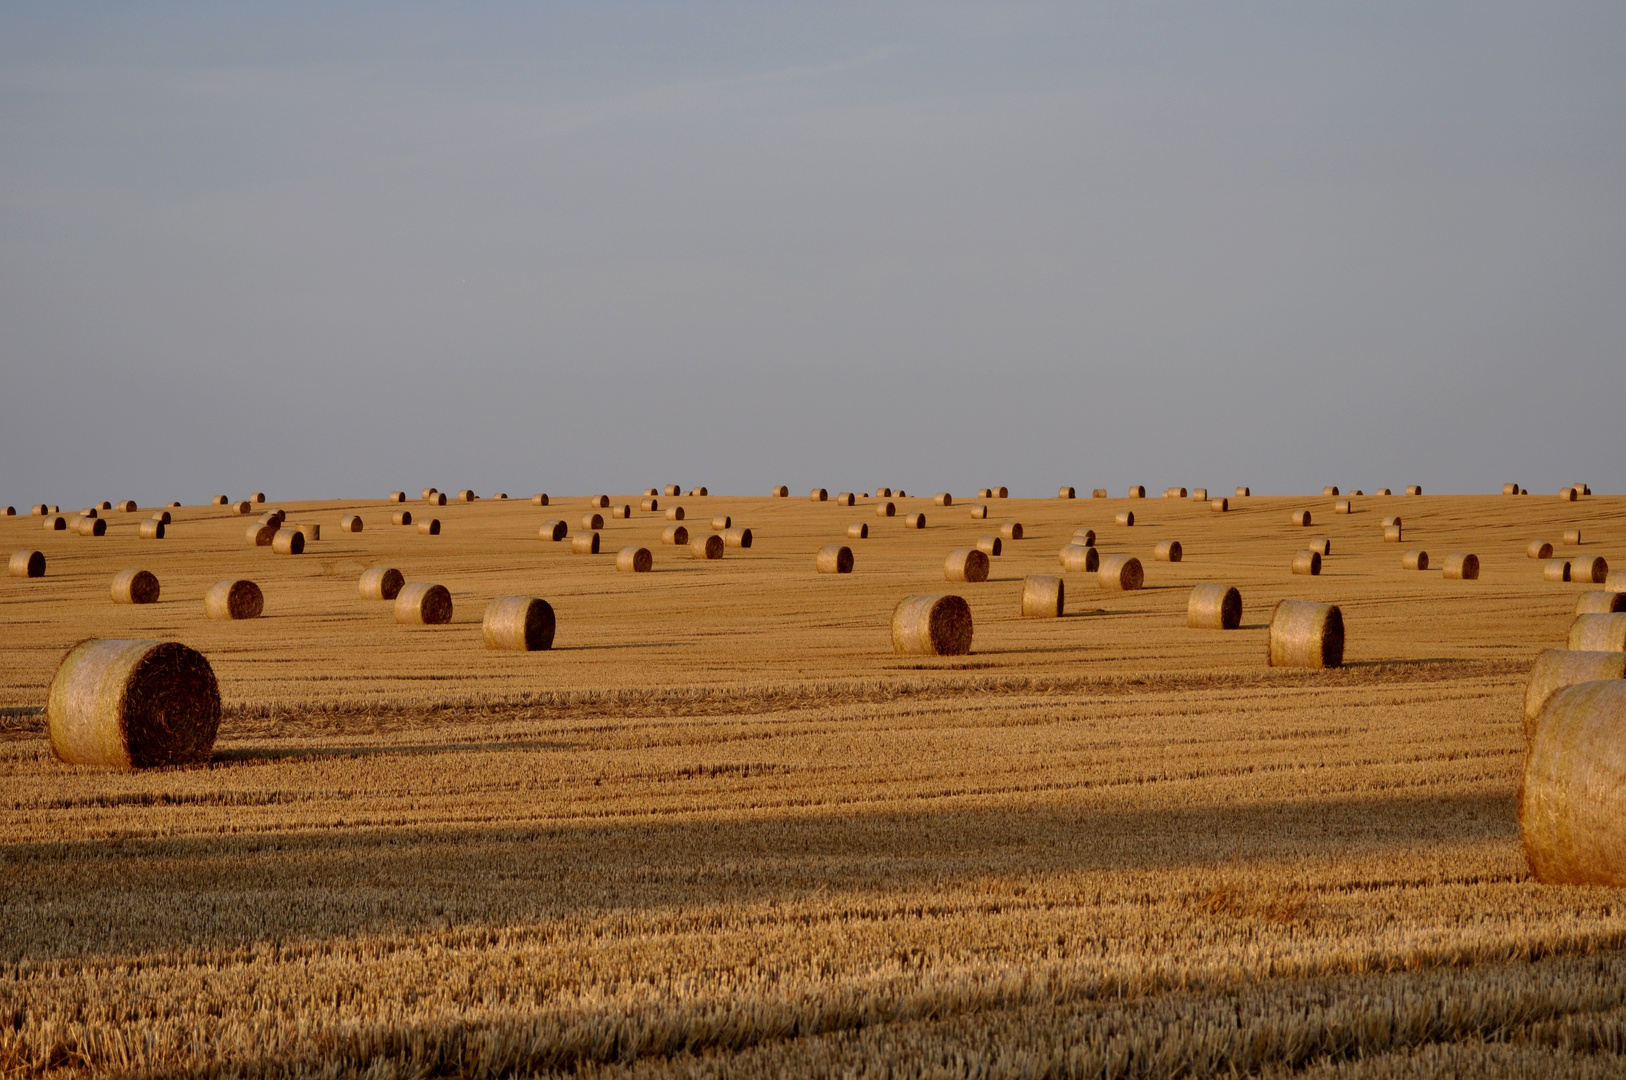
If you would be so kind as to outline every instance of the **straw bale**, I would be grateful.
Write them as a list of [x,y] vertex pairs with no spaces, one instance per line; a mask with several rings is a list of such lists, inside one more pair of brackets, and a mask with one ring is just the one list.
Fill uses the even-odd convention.
[[1320,575],[1322,564],[1322,557],[1320,553],[1312,549],[1302,549],[1294,555],[1291,566],[1293,575]]
[[885,501],[877,504],[877,515],[884,517],[891,517],[895,516],[896,510],[895,504],[890,501]]
[[275,533],[271,546],[274,553],[284,555],[299,555],[303,553],[306,542],[305,534],[297,528],[282,528]]
[[1156,543],[1154,549],[1154,561],[1177,563],[1182,561],[1183,555],[1182,543],[1177,540],[1164,540]]
[[1125,527],[1132,527],[1135,522],[1135,516],[1133,511],[1125,510],[1117,513],[1115,517],[1115,521],[1117,525]]
[[653,565],[653,557],[650,549],[636,545],[631,545],[621,549],[617,556],[616,565],[617,572],[636,573],[644,573],[652,571]]
[[58,514],[52,514],[44,519],[43,526],[46,531],[64,531],[69,527],[65,516]]
[[158,578],[149,571],[142,569],[126,569],[118,572],[114,577],[111,584],[111,598],[114,603],[135,605],[155,603],[160,597],[160,584]]
[[1234,630],[1240,626],[1242,611],[1242,602],[1239,590],[1223,585],[1204,584],[1195,586],[1188,600],[1188,627],[1198,629]]
[[1418,485],[1409,485],[1406,489],[1406,494],[1409,496],[1418,496],[1422,495],[1422,488]]
[[1103,589],[1119,591],[1131,591],[1141,589],[1144,583],[1144,571],[1139,558],[1119,554],[1100,559],[1097,573],[1099,586]]
[[307,543],[316,542],[321,539],[321,527],[320,523],[300,522],[288,526],[303,534]]
[[914,595],[904,598],[894,609],[891,626],[893,646],[896,653],[904,655],[931,655],[954,656],[970,654],[973,636],[973,623],[969,606],[963,598],[955,595]]
[[1425,550],[1413,549],[1405,552],[1402,557],[1402,565],[1403,569],[1418,571],[1426,571],[1429,567],[1429,556]]
[[723,558],[725,548],[725,543],[722,537],[716,534],[709,534],[693,538],[689,544],[691,556],[696,559],[714,560]]
[[916,512],[906,515],[904,519],[905,528],[910,529],[924,529],[926,523],[925,514]]
[[835,503],[840,506],[850,507],[856,505],[856,498],[853,492],[839,492],[835,498]]
[[121,769],[198,765],[209,762],[221,718],[221,700],[215,675],[205,657],[180,643],[92,638],[73,647],[60,663],[48,691],[47,724],[52,753],[61,761],[73,765]]
[[391,503],[404,503],[406,500],[406,493],[403,491],[392,491],[387,501]]
[[248,527],[245,534],[248,546],[265,547],[271,546],[279,527],[273,522],[256,522]]
[[687,528],[681,524],[665,527],[662,534],[662,544],[677,546],[686,546],[689,541],[689,534]]
[[1334,507],[1335,514],[1340,514],[1347,515],[1352,513],[1352,504],[1350,499],[1340,499],[1335,502]]
[[1057,618],[1063,616],[1065,587],[1062,577],[1042,576],[1028,576],[1024,580],[1020,611],[1025,618]]
[[1058,489],[1058,498],[1067,500],[1076,498],[1076,490],[1072,487],[1064,486]]
[[1001,556],[1003,543],[1002,538],[998,536],[984,536],[978,538],[975,547],[990,557]]
[[138,510],[137,503],[133,500],[124,500],[116,504],[114,508],[123,513],[132,513]]
[[631,515],[631,508],[629,504],[618,504],[610,507],[611,517],[615,519],[628,519]]
[[1097,488],[1092,490],[1092,498],[1108,498],[1108,493],[1106,489]]
[[1523,722],[1524,734],[1527,741],[1533,737],[1542,710],[1553,694],[1566,687],[1582,683],[1626,678],[1626,651],[1589,651],[1566,649],[1547,649],[1540,654],[1532,667],[1524,702]]
[[167,525],[171,523],[172,519],[170,511],[166,509],[157,511],[149,515],[149,519],[161,521],[163,524]]
[[730,516],[726,515],[716,515],[711,520],[711,530],[720,532],[726,530],[732,526],[732,520]]
[[165,538],[167,527],[166,523],[161,519],[155,517],[142,520],[139,526],[139,538],[144,539],[161,539]]
[[1342,666],[1345,633],[1341,611],[1337,606],[1318,602],[1284,599],[1273,610],[1269,629],[1268,662],[1271,667],[1332,668]]
[[1582,593],[1578,599],[1574,614],[1605,614],[1626,612],[1626,593],[1607,590],[1596,590]]
[[699,497],[706,497],[709,493],[707,487],[703,486],[699,486],[691,489],[689,493],[690,496]]
[[1391,496],[1392,492],[1389,488],[1385,487],[1374,490],[1376,491],[1373,493],[1377,496]]
[[1251,488],[1247,486],[1238,486],[1235,490],[1234,495],[1239,498],[1251,496]]
[[580,523],[582,529],[589,531],[600,530],[604,528],[604,519],[602,515],[597,513],[590,513],[583,516]]
[[1626,652],[1626,614],[1612,613],[1578,614],[1573,621],[1568,636],[1568,648],[1574,650]]
[[1571,559],[1571,581],[1595,584],[1602,584],[1607,580],[1609,572],[1607,562],[1603,557],[1592,556]]
[[658,497],[661,493],[659,489],[652,487],[642,491],[643,497],[650,498]]
[[993,489],[989,488],[983,488],[978,490],[977,495],[978,498],[987,499],[993,498]]
[[947,556],[944,565],[945,580],[972,583],[985,582],[988,576],[990,564],[988,555],[977,547],[953,549]]
[[975,504],[970,507],[970,518],[977,520],[985,520],[988,516],[988,509],[986,505],[982,504]]
[[1085,527],[1076,528],[1071,541],[1074,544],[1093,547],[1096,542],[1096,535],[1095,530]]
[[48,512],[47,504],[34,504],[31,510],[32,516],[45,516]]
[[229,505],[230,501],[227,495],[217,495],[212,497],[211,501],[212,505],[224,506]]
[[340,521],[339,525],[341,532],[352,533],[359,533],[363,531],[364,525],[362,518],[358,515],[344,515]]
[[1457,552],[1453,552],[1447,555],[1443,568],[1443,578],[1450,580],[1477,580],[1480,572],[1480,562],[1476,554]]
[[572,554],[586,554],[595,555],[599,553],[601,544],[600,533],[595,530],[577,535],[571,539]]
[[1589,484],[1581,483],[1577,483],[1571,486],[1581,495],[1590,497],[1593,493]]
[[107,525],[106,519],[98,518],[80,517],[76,523],[75,530],[80,536],[92,536],[99,537],[106,535]]
[[1517,495],[1519,492],[1519,485],[1515,483],[1508,483],[1503,485],[1502,492],[1503,495]]
[[605,495],[594,495],[588,500],[588,504],[591,508],[598,509],[608,508],[610,504],[609,496]]
[[413,524],[413,519],[411,511],[405,510],[393,512],[391,519],[393,524],[397,526],[409,526]]
[[[1009,498],[1009,492],[1006,486],[1001,486],[994,489],[994,498],[1003,499]],[[897,494],[901,497],[903,493],[901,491]]]
[[1100,561],[1097,549],[1093,546],[1074,543],[1064,546],[1059,553],[1059,562],[1066,571],[1073,572],[1095,573],[1099,571]]
[[664,513],[666,519],[670,521],[681,521],[685,520],[685,512],[682,505],[668,507]]
[[255,492],[250,497],[250,501],[256,504],[264,504],[266,501],[266,495],[262,492]]
[[508,499],[508,495],[504,492],[495,492],[492,497],[493,500],[505,501]]
[[1626,592],[1626,570],[1611,570],[1606,577],[1604,588],[1609,591]]
[[476,501],[476,493],[471,489],[461,489],[458,493],[457,497],[459,501],[466,502],[471,502]]
[[640,504],[640,510],[647,513],[652,513],[659,512],[660,506],[659,501],[657,497],[650,496],[642,498]]
[[810,494],[810,501],[815,502],[824,502],[828,500],[828,493],[826,488],[813,488]]
[[1224,497],[1220,497],[1210,501],[1209,505],[1212,512],[1221,513],[1228,512],[1228,499]]
[[682,492],[680,485],[673,484],[671,485],[666,485],[663,490],[664,495],[670,497],[675,497],[680,496]]
[[14,506],[7,505],[0,511],[0,515],[7,516],[16,516],[16,510]]
[[441,524],[439,519],[428,519],[417,524],[417,532],[421,535],[439,535],[441,531]]
[[1005,522],[999,528],[999,535],[1006,540],[1017,541],[1023,539],[1024,531],[1022,524],[1018,522]]
[[1578,492],[1572,487],[1566,487],[1559,494],[1561,499],[1565,501],[1577,501],[1578,497]]
[[1141,485],[1129,487],[1127,497],[1134,499],[1146,498],[1145,487]]
[[1562,541],[1565,546],[1579,546],[1581,542],[1581,533],[1579,529],[1573,529],[1565,530],[1562,537]]
[[257,584],[248,580],[239,579],[220,581],[210,587],[205,596],[205,615],[212,620],[241,620],[258,618],[262,613],[264,605],[263,593]]
[[751,528],[735,526],[726,530],[721,534],[726,547],[748,549],[752,547],[753,541],[753,534]]
[[1527,557],[1534,559],[1551,559],[1555,547],[1549,542],[1537,540],[1529,543],[1526,549]]
[[453,614],[453,603],[448,589],[442,585],[426,582],[409,582],[402,587],[394,602],[393,613],[395,621],[400,624],[421,625],[442,625],[450,622]]
[[422,489],[421,496],[426,502],[429,498],[439,490],[435,487],[431,486]]
[[822,574],[846,574],[852,572],[854,561],[852,549],[844,545],[832,544],[821,547],[816,554],[816,572]]
[[1340,493],[1339,489],[1336,485],[1323,487],[1323,497],[1337,497]]
[[788,498],[789,492],[788,486],[782,485],[773,487],[772,496],[778,498]]
[[1571,565],[1568,560],[1560,559],[1550,559],[1543,565],[1543,579],[1548,582],[1571,582]]
[[549,497],[546,493],[538,493],[533,495],[531,501],[533,506],[543,507],[551,505]]
[[439,506],[445,506],[447,503],[447,498],[444,493],[434,492],[426,501],[432,505]]
[[100,515],[97,508],[93,506],[84,508],[80,511],[78,516],[82,518],[96,518]]
[[44,577],[46,561],[44,554],[36,550],[22,550],[11,553],[8,564],[8,572],[11,577],[32,578]]
[[1294,526],[1301,527],[1309,527],[1313,520],[1310,510],[1297,510],[1292,512],[1291,517],[1291,521]]
[[1309,538],[1305,543],[1306,548],[1316,551],[1324,557],[1330,555],[1330,540],[1325,536],[1317,535]]
[[1186,498],[1188,494],[1187,489],[1183,487],[1171,487],[1164,492],[1165,497],[1174,498]]
[[404,575],[397,569],[391,567],[375,566],[364,571],[360,577],[358,585],[359,593],[362,599],[381,601],[394,601],[405,584]]
[[1626,886],[1626,680],[1610,679],[1575,684],[1556,691],[1546,700],[1527,745],[1518,799],[1518,808],[1523,852],[1536,880],[1545,884]]
[[233,509],[236,514],[245,516],[252,512],[253,504],[246,500],[233,504]]
[[492,599],[485,610],[482,621],[482,638],[487,649],[510,651],[540,651],[550,649],[555,636],[556,622],[554,610],[545,599],[527,596],[501,596]]
[[[947,492],[939,492],[934,497],[934,504],[941,507],[948,507],[953,505],[953,498],[951,494]],[[1070,491],[1072,489],[1065,489]]]
[[868,524],[864,522],[853,522],[848,525],[846,534],[849,539],[866,539],[868,536]]
[[1384,538],[1384,542],[1401,543],[1403,538],[1403,531],[1400,525],[1385,526],[1383,530]]

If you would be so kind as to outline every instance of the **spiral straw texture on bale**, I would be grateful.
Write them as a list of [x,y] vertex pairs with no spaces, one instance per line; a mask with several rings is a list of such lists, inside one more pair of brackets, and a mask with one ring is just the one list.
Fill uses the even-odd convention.
[[438,536],[441,532],[441,522],[437,519],[431,519],[419,522],[416,527],[417,531],[420,535],[433,535]]
[[1568,637],[1568,646],[1571,650],[1594,651],[1626,651],[1626,613],[1579,614],[1573,620]]
[[1527,558],[1545,560],[1553,557],[1554,547],[1550,542],[1536,540],[1529,543],[1526,548]]
[[973,625],[970,607],[962,597],[951,595],[914,595],[904,598],[894,609],[891,626],[893,646],[896,653],[903,655],[927,655],[956,656],[969,654],[973,637]]
[[1549,649],[1542,652],[1533,665],[1524,700],[1523,727],[1526,740],[1532,738],[1541,713],[1549,698],[1561,689],[1582,683],[1626,678],[1626,652],[1608,651],[1583,651],[1567,649]]
[[1311,512],[1307,510],[1297,510],[1292,512],[1291,517],[1291,521],[1294,526],[1301,527],[1307,527],[1311,525],[1313,520]]
[[689,546],[692,557],[696,559],[713,560],[724,558],[725,544],[723,538],[716,534],[708,534],[691,540]]
[[397,568],[379,566],[367,569],[360,575],[358,589],[362,599],[378,601],[394,601],[406,583],[404,576]]
[[1612,679],[1575,684],[1556,691],[1546,700],[1527,745],[1517,804],[1524,854],[1537,881],[1550,884],[1626,886],[1626,680]]
[[828,500],[828,493],[826,488],[813,488],[810,493],[810,501],[815,502],[824,502]]
[[1607,561],[1601,557],[1594,556],[1577,558],[1570,560],[1571,567],[1570,580],[1576,582],[1583,582],[1593,584],[1602,584],[1607,580],[1609,572]]
[[853,522],[848,525],[846,534],[849,539],[866,539],[868,535],[869,524],[862,522]]
[[450,622],[453,611],[453,603],[448,589],[441,585],[428,582],[409,582],[402,587],[394,602],[393,613],[395,621],[400,624],[417,625],[442,625]]
[[884,501],[877,505],[877,515],[883,517],[891,517],[895,516],[896,510],[895,504],[890,501]]
[[1543,565],[1543,579],[1548,582],[1569,582],[1571,578],[1571,565],[1568,560],[1558,559],[1550,559]]
[[1021,601],[1021,615],[1031,618],[1058,618],[1063,615],[1065,588],[1062,577],[1041,575],[1025,577]]
[[554,610],[545,599],[526,596],[501,596],[493,599],[485,610],[482,621],[482,637],[486,648],[493,650],[518,651],[538,651],[550,649],[555,636],[556,622]]
[[975,520],[983,520],[987,518],[988,514],[988,509],[986,505],[982,504],[975,504],[970,507],[970,517]]
[[1100,559],[1096,547],[1073,543],[1065,546],[1059,551],[1059,561],[1064,570],[1070,572],[1095,573],[1099,571]]
[[665,528],[662,533],[662,543],[667,545],[680,546],[686,546],[689,541],[689,534],[687,528],[682,525],[673,525]]
[[589,531],[600,530],[604,528],[604,519],[602,515],[597,513],[590,513],[583,516],[580,522],[581,529]]
[[568,524],[562,520],[555,519],[545,522],[540,526],[538,534],[539,539],[544,541],[555,542],[563,541],[568,536]]
[[245,534],[246,540],[249,546],[263,547],[271,545],[278,531],[278,526],[272,522],[256,522],[248,527]]
[[339,525],[341,532],[352,533],[359,533],[363,531],[363,521],[360,515],[344,515],[340,521]]
[[1334,668],[1342,665],[1345,633],[1341,610],[1335,605],[1299,600],[1281,600],[1272,613],[1269,632],[1268,662],[1271,667]]
[[747,527],[736,526],[727,529],[721,534],[726,547],[744,549],[751,549],[754,539],[752,530]]
[[977,549],[992,557],[1001,556],[1003,544],[1002,538],[996,535],[979,537],[975,545]]
[[1417,571],[1426,571],[1429,567],[1429,555],[1425,550],[1413,549],[1405,552],[1402,557],[1402,569]]
[[1131,591],[1141,589],[1144,583],[1144,572],[1142,564],[1138,558],[1121,554],[1104,557],[1100,561],[1097,573],[1099,586],[1103,589],[1115,591]]
[[1294,554],[1291,566],[1292,573],[1296,575],[1306,575],[1315,576],[1320,574],[1322,566],[1322,557],[1320,553],[1312,549],[1304,549]]
[[76,531],[80,536],[93,537],[99,537],[106,535],[107,525],[106,520],[99,517],[80,517],[76,525]]
[[393,512],[391,519],[393,524],[397,526],[409,526],[413,524],[413,519],[411,511],[405,510]]
[[1133,511],[1125,510],[1117,513],[1115,517],[1116,524],[1123,527],[1132,527],[1135,523],[1135,516]]
[[1165,540],[1157,542],[1154,548],[1154,561],[1177,563],[1183,560],[1183,547],[1179,540]]
[[852,572],[854,561],[853,553],[850,547],[836,544],[822,546],[816,554],[816,572],[822,574],[846,574]]
[[951,581],[972,583],[985,582],[988,576],[990,564],[988,555],[976,547],[954,549],[947,555],[944,565],[945,579]]
[[157,577],[149,571],[142,569],[126,569],[118,572],[114,577],[111,584],[111,598],[114,603],[135,605],[155,603],[160,597],[160,583]]
[[1450,580],[1477,580],[1480,572],[1480,562],[1477,555],[1471,553],[1453,552],[1448,554],[1442,568],[1443,578]]
[[1605,614],[1626,612],[1626,593],[1606,590],[1584,592],[1578,599],[1575,614]]
[[532,496],[531,502],[533,506],[544,507],[550,505],[550,499],[548,494],[544,493],[537,493]]
[[1204,584],[1194,587],[1188,601],[1188,627],[1196,629],[1234,630],[1241,626],[1242,600],[1238,589],[1222,585]]
[[123,769],[185,766],[209,761],[221,718],[220,693],[212,668],[201,654],[179,643],[92,638],[73,647],[62,660],[49,687],[47,711],[48,733],[53,754],[60,760],[73,765]]
[[258,618],[262,614],[264,606],[263,592],[255,582],[243,579],[221,581],[210,587],[205,596],[205,615],[212,620],[242,620]]
[[576,535],[571,541],[571,549],[573,554],[597,555],[600,551],[601,540],[599,532],[594,531]]
[[8,572],[11,577],[30,578],[44,577],[46,568],[46,558],[42,552],[35,550],[22,550],[11,553],[8,563]]
[[653,559],[652,552],[647,548],[636,545],[629,545],[618,552],[616,563],[617,572],[634,573],[644,573],[651,572],[653,568]]

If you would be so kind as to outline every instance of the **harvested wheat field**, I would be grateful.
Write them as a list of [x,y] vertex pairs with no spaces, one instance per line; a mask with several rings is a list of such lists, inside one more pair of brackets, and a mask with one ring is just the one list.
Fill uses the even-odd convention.
[[[437,504],[438,537],[390,524],[390,500],[275,503],[294,521],[329,525],[296,556],[250,545],[231,506],[179,506],[162,540],[140,538],[138,516],[110,515],[106,536],[42,530],[38,517],[0,517],[6,551],[42,550],[45,576],[0,578],[0,1070],[6,1074],[779,1076],[1616,1076],[1626,1067],[1626,898],[1618,889],[1537,884],[1522,853],[1517,813],[1526,678],[1542,649],[1563,648],[1585,582],[1550,582],[1526,547],[1579,528],[1585,543],[1563,555],[1626,566],[1626,498],[1359,496],[1345,515],[1327,498],[1235,497],[1223,515],[1187,499],[1136,500],[1136,529],[1110,528],[1127,499],[1009,499],[999,516],[1023,523],[982,582],[945,581],[944,559],[989,531],[958,504],[892,495],[898,514],[926,513],[924,529],[867,514],[849,574],[818,573],[817,552],[846,539],[853,514],[839,500],[687,496],[692,516],[727,515],[755,541],[712,561],[660,542],[664,512],[604,520],[598,556],[537,538],[552,510],[517,499]],[[125,773],[65,765],[53,758],[40,709],[62,655],[88,637],[181,641],[211,664],[224,708],[209,765]],[[1342,668],[1267,667],[1267,624],[1282,598],[1337,604],[1346,629]],[[892,610],[914,594],[963,596],[975,621],[969,656],[896,655]],[[545,599],[557,619],[551,650],[488,650],[480,624],[490,601],[507,596]],[[375,566],[450,590],[450,623],[405,626],[357,584]],[[1103,590],[1095,573],[1058,571],[1058,553],[1082,527],[1146,568],[1141,590]],[[1380,523],[1403,513],[1406,543],[1443,564],[1452,551],[1478,555],[1477,581],[1406,569]],[[1238,630],[1189,628],[1190,592],[1199,583],[1235,587],[1243,599]],[[205,618],[204,592],[233,578],[259,585],[264,613],[232,622]],[[1061,573],[1067,596],[1062,618],[1023,618],[1023,579]],[[139,565],[163,583],[155,604],[111,603],[113,575]],[[1305,509],[1331,543],[1319,577],[1293,575]],[[617,573],[616,553],[634,545],[653,553],[651,573]],[[1181,562],[1154,560],[1158,539],[1182,542]]]

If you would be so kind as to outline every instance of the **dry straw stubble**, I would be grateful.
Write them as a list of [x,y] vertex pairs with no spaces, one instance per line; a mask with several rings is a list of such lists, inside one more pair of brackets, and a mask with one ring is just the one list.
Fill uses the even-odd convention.
[[1271,616],[1267,659],[1271,667],[1332,668],[1341,666],[1344,652],[1345,634],[1341,611],[1337,606],[1318,602],[1285,599],[1278,603]]
[[970,653],[973,637],[973,623],[970,608],[964,598],[953,595],[911,595],[899,602],[892,615],[891,629],[894,651],[901,655],[961,656]]
[[977,583],[987,581],[990,565],[989,556],[977,547],[954,549],[945,557],[944,572],[946,580],[958,582]]
[[1523,722],[1524,733],[1527,740],[1533,736],[1541,713],[1548,699],[1556,692],[1568,686],[1589,682],[1626,678],[1626,652],[1561,649],[1546,649],[1538,656],[1531,670],[1524,701]]
[[47,724],[52,753],[67,764],[122,769],[194,765],[209,761],[221,718],[220,692],[212,668],[201,654],[179,643],[92,638],[73,647],[59,664],[48,691]]
[[38,578],[44,576],[46,568],[46,558],[42,551],[35,550],[20,550],[12,553],[8,562],[8,576],[23,578]]
[[157,577],[149,571],[142,569],[126,569],[118,572],[114,577],[111,584],[111,598],[114,603],[135,605],[157,603],[160,593],[160,583]]
[[547,601],[536,597],[510,595],[496,597],[486,607],[482,621],[482,638],[487,649],[510,651],[542,651],[552,648],[556,627],[555,611]]
[[632,573],[644,573],[651,572],[653,568],[653,554],[648,548],[636,545],[630,545],[621,549],[617,555],[616,566],[617,572]]
[[1518,810],[1524,854],[1537,880],[1549,884],[1626,886],[1626,679],[1578,683],[1556,691],[1546,700],[1528,743],[1518,801]]
[[394,601],[393,613],[396,623],[411,625],[442,625],[450,622],[453,611],[453,603],[449,590],[441,585],[428,582],[410,582],[404,585]]
[[1234,587],[1212,584],[1202,584],[1194,587],[1188,601],[1188,627],[1198,629],[1234,630],[1240,626],[1242,613],[1242,600],[1239,590]]
[[263,593],[255,582],[244,579],[231,579],[218,582],[209,588],[205,596],[205,613],[207,618],[220,621],[255,619],[262,614],[264,607]]
[[1101,558],[1097,574],[1100,588],[1111,591],[1131,591],[1141,589],[1144,583],[1144,569],[1139,559],[1131,556],[1119,554]]
[[394,601],[405,584],[405,577],[397,568],[378,566],[366,570],[359,576],[358,591],[362,599],[378,601]]
[[1065,586],[1062,577],[1043,575],[1037,575],[1024,578],[1021,602],[1021,615],[1030,618],[1060,618],[1064,613]]
[[832,544],[821,547],[816,554],[816,572],[820,574],[847,574],[853,571],[854,559],[852,549],[844,545]]

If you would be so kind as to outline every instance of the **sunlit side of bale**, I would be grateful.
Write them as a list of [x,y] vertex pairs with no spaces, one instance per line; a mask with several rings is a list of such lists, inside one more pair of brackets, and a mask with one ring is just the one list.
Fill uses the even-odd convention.
[[1076,544],[1065,545],[1059,552],[1059,561],[1065,571],[1078,573],[1098,573],[1100,565],[1099,553],[1095,547]]
[[366,569],[359,578],[358,590],[362,599],[378,601],[394,601],[405,584],[404,575],[396,568],[379,566]]
[[52,752],[60,760],[74,765],[123,769],[193,765],[209,761],[222,714],[218,685],[208,661],[194,650],[175,642],[92,639],[74,646],[60,663],[48,691],[47,726]]
[[821,547],[816,554],[816,571],[821,574],[846,574],[852,572],[854,561],[852,549],[844,545],[832,544]]
[[1574,618],[1568,636],[1568,648],[1572,650],[1589,651],[1626,651],[1626,614],[1612,613],[1581,614]]
[[987,581],[990,564],[988,555],[975,547],[954,549],[947,555],[944,565],[945,578],[950,581],[974,583]]
[[1450,580],[1477,580],[1480,572],[1480,563],[1477,555],[1469,553],[1453,552],[1446,557],[1442,570],[1444,578]]
[[1552,557],[1555,547],[1549,542],[1537,540],[1529,543],[1526,548],[1527,558],[1544,560]]
[[1341,610],[1335,605],[1299,600],[1281,600],[1273,611],[1270,623],[1267,660],[1271,667],[1333,668],[1342,665],[1345,637]]
[[1158,541],[1154,548],[1154,561],[1177,563],[1183,560],[1183,548],[1181,542],[1177,540]]
[[850,539],[864,539],[868,537],[868,524],[863,522],[851,522],[847,528],[847,537]]
[[1570,581],[1594,584],[1602,584],[1607,580],[1609,572],[1607,561],[1600,556],[1574,558],[1570,560],[1571,568]]
[[1626,886],[1626,680],[1611,679],[1575,684],[1552,693],[1542,709],[1527,747],[1517,806],[1523,850],[1536,880],[1548,884]]
[[970,652],[973,636],[973,627],[970,607],[963,598],[951,595],[915,595],[904,598],[894,609],[891,626],[894,651],[902,655],[965,655]]
[[1546,649],[1538,656],[1532,667],[1524,699],[1523,726],[1526,741],[1533,737],[1542,710],[1551,696],[1565,687],[1582,683],[1626,678],[1626,651],[1587,651],[1567,649]]
[[206,592],[204,604],[206,617],[212,620],[229,621],[255,619],[262,614],[264,606],[263,593],[256,583],[242,579],[218,581]]
[[426,582],[408,582],[398,593],[392,610],[396,623],[414,625],[442,625],[450,622],[453,611],[453,603],[449,591],[442,585]]
[[1055,576],[1038,575],[1025,577],[1021,601],[1021,615],[1030,618],[1057,618],[1063,616],[1065,588],[1063,579]]
[[1195,586],[1188,600],[1188,627],[1198,629],[1232,630],[1240,626],[1242,607],[1240,592],[1236,588],[1221,585],[1206,584]]
[[501,596],[493,599],[485,610],[482,621],[482,638],[487,649],[507,651],[538,651],[551,649],[556,629],[555,612],[549,603],[541,598],[525,596]]
[[112,602],[119,604],[131,604],[136,605],[156,603],[160,595],[160,583],[158,578],[149,571],[142,569],[126,569],[118,572],[112,580],[110,593]]
[[571,539],[571,549],[573,554],[594,555],[599,554],[601,543],[601,534],[595,530],[577,535]]
[[1550,559],[1543,565],[1543,579],[1548,582],[1569,582],[1571,578],[1571,565],[1568,560],[1558,559]]
[[736,526],[724,530],[721,534],[726,548],[751,549],[754,538],[752,530],[748,527]]
[[1426,571],[1429,567],[1429,557],[1426,551],[1419,549],[1405,551],[1402,557],[1402,569],[1417,571]]
[[1138,558],[1121,554],[1106,557],[1100,560],[1097,576],[1099,585],[1103,589],[1115,591],[1131,591],[1140,589],[1144,583],[1144,569]]
[[715,560],[723,558],[725,550],[725,543],[721,535],[713,534],[708,534],[691,539],[689,546],[692,558],[703,560]]
[[682,525],[673,525],[665,528],[662,533],[662,544],[677,546],[686,546],[689,541],[689,533],[686,527]]
[[23,578],[38,578],[44,576],[46,568],[46,559],[43,553],[37,550],[22,550],[11,553],[8,563],[8,576]]
[[1294,554],[1291,565],[1292,573],[1296,575],[1304,575],[1315,576],[1320,574],[1322,566],[1322,557],[1319,552],[1311,549],[1304,549]]

